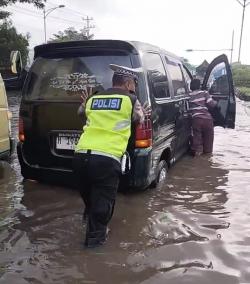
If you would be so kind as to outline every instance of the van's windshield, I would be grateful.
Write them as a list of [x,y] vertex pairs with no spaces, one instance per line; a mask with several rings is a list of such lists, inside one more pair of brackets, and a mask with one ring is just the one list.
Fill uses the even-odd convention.
[[78,100],[86,87],[92,87],[94,91],[100,91],[112,87],[112,77],[113,73],[109,66],[110,63],[131,67],[131,62],[129,54],[124,52],[113,52],[105,54],[100,53],[70,57],[45,58],[41,57],[37,58],[31,68],[25,85],[24,94],[25,99],[32,100]]

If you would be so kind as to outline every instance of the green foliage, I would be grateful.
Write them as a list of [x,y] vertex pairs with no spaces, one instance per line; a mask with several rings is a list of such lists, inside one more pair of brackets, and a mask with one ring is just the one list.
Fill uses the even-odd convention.
[[242,65],[238,64],[232,66],[232,72],[235,86],[238,87],[245,87],[250,88],[250,66],[248,65]]
[[[46,1],[47,0],[0,0],[0,7],[7,7],[9,5],[14,4],[18,2],[23,3],[28,3],[33,4],[38,8],[43,8]],[[1,10],[0,11],[0,20],[2,19],[6,19],[10,14],[11,13]]]
[[3,70],[9,70],[10,66],[10,54],[12,50],[17,50],[21,51],[22,59],[25,66],[26,62],[28,54],[28,48],[29,44],[28,39],[29,39],[29,35],[23,36],[25,35],[19,34],[18,34],[15,28],[12,24],[13,23],[9,22],[5,21],[1,26],[0,24],[0,61],[1,73],[4,73]]
[[9,12],[0,10],[0,20],[3,19],[5,19],[10,16],[10,13]]
[[237,87],[236,90],[236,96],[240,99],[246,101],[250,101],[250,88],[242,87]]
[[244,94],[250,97],[250,88],[244,87],[239,87],[239,89],[240,93]]
[[69,27],[69,28],[63,31],[59,31],[58,34],[53,34],[54,38],[52,38],[47,42],[59,42],[72,41],[85,40],[92,39],[93,37],[93,35],[87,36],[87,32],[85,29],[81,29],[80,31],[75,30],[75,28],[73,27]]

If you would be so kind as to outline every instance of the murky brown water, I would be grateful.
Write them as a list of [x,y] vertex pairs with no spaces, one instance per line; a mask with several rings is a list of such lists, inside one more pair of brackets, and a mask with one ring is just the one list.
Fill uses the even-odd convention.
[[[44,185],[38,183],[22,180],[16,155],[15,153],[10,163],[0,162],[0,283],[105,283],[155,283],[173,284],[190,283],[195,284],[250,283],[250,170],[250,150],[249,146],[250,130],[250,104],[238,102],[237,109],[237,125],[235,130],[216,129],[214,153],[213,158],[202,157],[194,159],[186,156],[170,170],[168,183],[163,187],[142,193],[127,195],[118,194],[115,214],[110,225],[112,231],[106,246],[89,251],[83,248],[84,231],[81,222],[83,206],[77,193],[70,189]],[[17,119],[18,99],[13,94],[9,98],[11,108]],[[16,118],[12,129],[16,133]]]

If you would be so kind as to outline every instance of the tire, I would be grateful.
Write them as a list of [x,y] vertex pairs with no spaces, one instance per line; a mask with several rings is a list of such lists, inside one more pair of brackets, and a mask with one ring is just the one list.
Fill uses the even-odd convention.
[[21,174],[24,180],[28,180],[31,179],[31,176],[29,172],[26,168],[21,168]]
[[36,174],[35,176],[33,172],[31,171],[33,170],[28,169],[30,168],[24,165],[21,165],[21,174],[24,180],[34,180],[39,181],[39,175]]
[[157,176],[156,180],[152,182],[151,187],[156,187],[165,183],[168,177],[168,165],[166,161],[165,160],[161,160],[158,166],[157,172]]

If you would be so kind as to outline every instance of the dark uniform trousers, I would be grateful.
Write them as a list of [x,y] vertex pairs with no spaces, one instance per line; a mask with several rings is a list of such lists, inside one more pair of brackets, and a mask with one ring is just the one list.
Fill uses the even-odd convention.
[[87,214],[87,224],[85,245],[88,247],[95,247],[105,242],[106,236],[107,226],[113,214],[115,202],[119,181],[121,171],[119,162],[109,157],[91,154],[89,150],[89,153],[75,153],[73,161],[73,167],[76,180],[76,184],[80,192],[80,194],[85,204],[85,211]]

